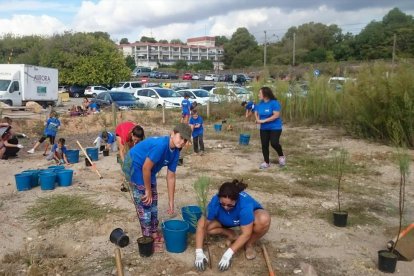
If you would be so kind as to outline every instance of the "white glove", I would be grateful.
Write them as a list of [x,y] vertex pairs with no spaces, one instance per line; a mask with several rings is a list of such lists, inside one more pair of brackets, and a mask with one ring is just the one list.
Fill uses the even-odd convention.
[[199,271],[204,271],[205,269],[205,264],[208,263],[208,259],[204,253],[202,249],[196,249],[196,253],[195,266]]
[[234,253],[232,249],[230,248],[228,248],[226,252],[223,255],[220,261],[218,266],[219,270],[223,271],[227,270],[230,266],[230,261]]
[[27,135],[23,133],[20,135],[24,138],[27,138]]
[[16,146],[21,149],[25,147],[24,146],[20,144],[17,144]]

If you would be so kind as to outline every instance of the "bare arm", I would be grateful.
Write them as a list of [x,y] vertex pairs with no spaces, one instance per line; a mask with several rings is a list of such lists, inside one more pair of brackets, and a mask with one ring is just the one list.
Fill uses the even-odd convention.
[[117,136],[116,135],[116,139],[118,146],[121,160],[122,160],[123,163],[124,161],[125,151],[125,147],[121,142],[121,137]]
[[256,120],[260,123],[264,123],[273,121],[277,119],[278,117],[279,119],[280,112],[278,111],[274,111],[272,116],[268,118],[261,120]]
[[253,223],[250,224],[245,226],[241,226],[240,228],[241,230],[241,234],[234,242],[234,243],[229,247],[235,252],[244,246],[246,243],[250,238],[253,231]]
[[197,224],[196,235],[195,239],[196,245],[195,249],[202,249],[204,240],[207,233],[207,229],[210,222],[210,221],[205,218],[207,217],[202,216],[199,220]]
[[147,157],[144,162],[142,170],[145,189],[145,195],[142,199],[144,204],[146,205],[150,205],[152,203],[152,199],[151,180],[151,171],[154,165],[154,163]]
[[169,214],[173,214],[174,212],[174,198],[175,190],[176,178],[176,174],[173,172],[169,170],[167,170],[167,174],[166,178],[168,191],[169,203],[169,208],[168,212]]

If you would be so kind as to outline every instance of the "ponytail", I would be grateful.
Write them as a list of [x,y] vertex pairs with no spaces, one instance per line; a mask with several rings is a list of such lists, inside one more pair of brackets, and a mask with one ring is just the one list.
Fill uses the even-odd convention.
[[226,182],[221,185],[219,189],[218,196],[220,198],[222,197],[237,201],[239,197],[239,193],[243,191],[247,188],[248,184],[243,183],[243,180],[240,181],[236,179],[235,179],[231,182]]

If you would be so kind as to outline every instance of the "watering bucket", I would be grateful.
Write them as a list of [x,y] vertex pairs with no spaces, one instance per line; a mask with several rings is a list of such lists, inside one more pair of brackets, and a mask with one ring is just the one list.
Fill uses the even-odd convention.
[[41,189],[42,190],[51,190],[55,189],[56,173],[49,171],[44,171],[39,174],[39,178]]
[[86,152],[90,158],[92,162],[93,161],[97,161],[98,159],[98,155],[99,151],[98,151],[99,149],[95,147],[88,147],[87,149],[86,147]]
[[189,228],[188,231],[192,233],[195,233],[196,231],[197,223],[200,218],[202,214],[202,211],[200,207],[198,206],[183,206],[181,210],[183,219],[189,224]]
[[185,251],[187,247],[187,234],[189,226],[187,222],[179,220],[169,220],[162,223],[163,233],[167,251],[173,253],[181,253]]
[[250,134],[240,134],[239,140],[239,144],[242,145],[248,145],[249,143],[250,138]]
[[222,129],[222,124],[214,124],[214,128],[216,132],[220,132]]
[[59,186],[64,186],[62,187],[70,186],[72,183],[73,174],[73,170],[61,170],[57,171],[57,181]]
[[23,191],[30,190],[31,188],[32,174],[28,173],[24,173],[20,174],[17,174],[15,175],[16,187],[18,191]]
[[66,153],[66,155],[68,162],[73,164],[74,163],[78,163],[79,161],[79,150],[67,150]]
[[23,173],[21,174],[30,174],[31,176],[31,188],[33,188],[39,186],[39,179],[38,177],[40,170],[26,170],[21,172]]

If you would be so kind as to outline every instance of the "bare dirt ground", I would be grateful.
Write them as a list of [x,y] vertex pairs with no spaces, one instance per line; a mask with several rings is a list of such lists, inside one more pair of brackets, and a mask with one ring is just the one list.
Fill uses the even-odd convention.
[[[352,138],[335,128],[286,126],[281,139],[287,159],[287,167],[282,169],[274,165],[265,171],[257,169],[262,160],[257,130],[251,123],[242,122],[243,127],[215,134],[212,124],[207,124],[205,134],[206,153],[203,157],[193,154],[191,149],[183,149],[184,165],[177,168],[176,204],[177,214],[182,206],[196,204],[192,183],[201,175],[209,176],[213,182],[210,192],[211,197],[222,182],[234,178],[243,178],[249,185],[248,192],[261,202],[272,215],[271,229],[262,240],[266,246],[277,275],[305,275],[300,265],[307,264],[312,265],[318,275],[383,275],[377,268],[377,251],[385,248],[386,242],[394,236],[397,223],[398,189],[399,174],[391,147]],[[194,256],[194,236],[189,234],[187,250],[183,254],[157,253],[149,258],[139,257],[136,239],[141,235],[134,207],[128,193],[119,191],[122,177],[114,152],[108,157],[99,156],[97,166],[103,176],[102,181],[82,161],[69,167],[74,170],[74,181],[72,187],[59,187],[52,191],[41,191],[40,187],[24,192],[16,192],[14,174],[28,169],[45,168],[52,164],[41,157],[43,146],[32,156],[24,152],[39,138],[35,132],[41,130],[42,124],[35,120],[16,121],[16,127],[31,135],[30,139],[22,142],[26,147],[18,158],[0,161],[0,275],[110,275],[115,273],[114,250],[116,246],[109,241],[109,235],[114,228],[120,227],[128,233],[131,243],[126,247],[121,249],[126,275],[198,275],[193,266]],[[99,205],[123,210],[119,212],[110,212],[102,219],[96,221],[88,219],[46,230],[39,228],[39,222],[32,222],[26,218],[25,213],[32,208],[38,199],[58,194],[73,195],[85,195]],[[349,225],[345,228],[338,228],[332,225],[331,211],[337,209],[335,183],[324,168],[329,168],[330,153],[342,145],[348,150],[353,170],[345,174],[342,208],[349,211]],[[58,136],[66,138],[69,148],[76,149],[76,138],[85,146],[90,146],[98,133],[111,120],[100,115],[83,118],[62,118],[63,127]],[[239,252],[234,256],[231,269],[220,275],[267,275],[266,264],[258,246],[258,257],[252,261],[246,261],[243,252]],[[167,135],[172,128],[172,121],[165,125],[160,124],[160,118],[148,112],[123,115],[123,120],[128,118],[141,123],[149,134]],[[210,246],[213,268],[199,274],[208,275],[218,275],[217,264],[225,250],[223,238],[214,238]],[[167,220],[167,194],[165,178],[166,172],[164,168],[158,176],[160,221]],[[414,222],[414,203],[413,176],[411,175],[407,186],[406,213],[405,222]],[[397,262],[397,275],[413,275],[414,262]],[[238,146],[239,129],[248,130],[252,135],[249,146]],[[276,153],[271,151],[271,161],[276,161]]]

